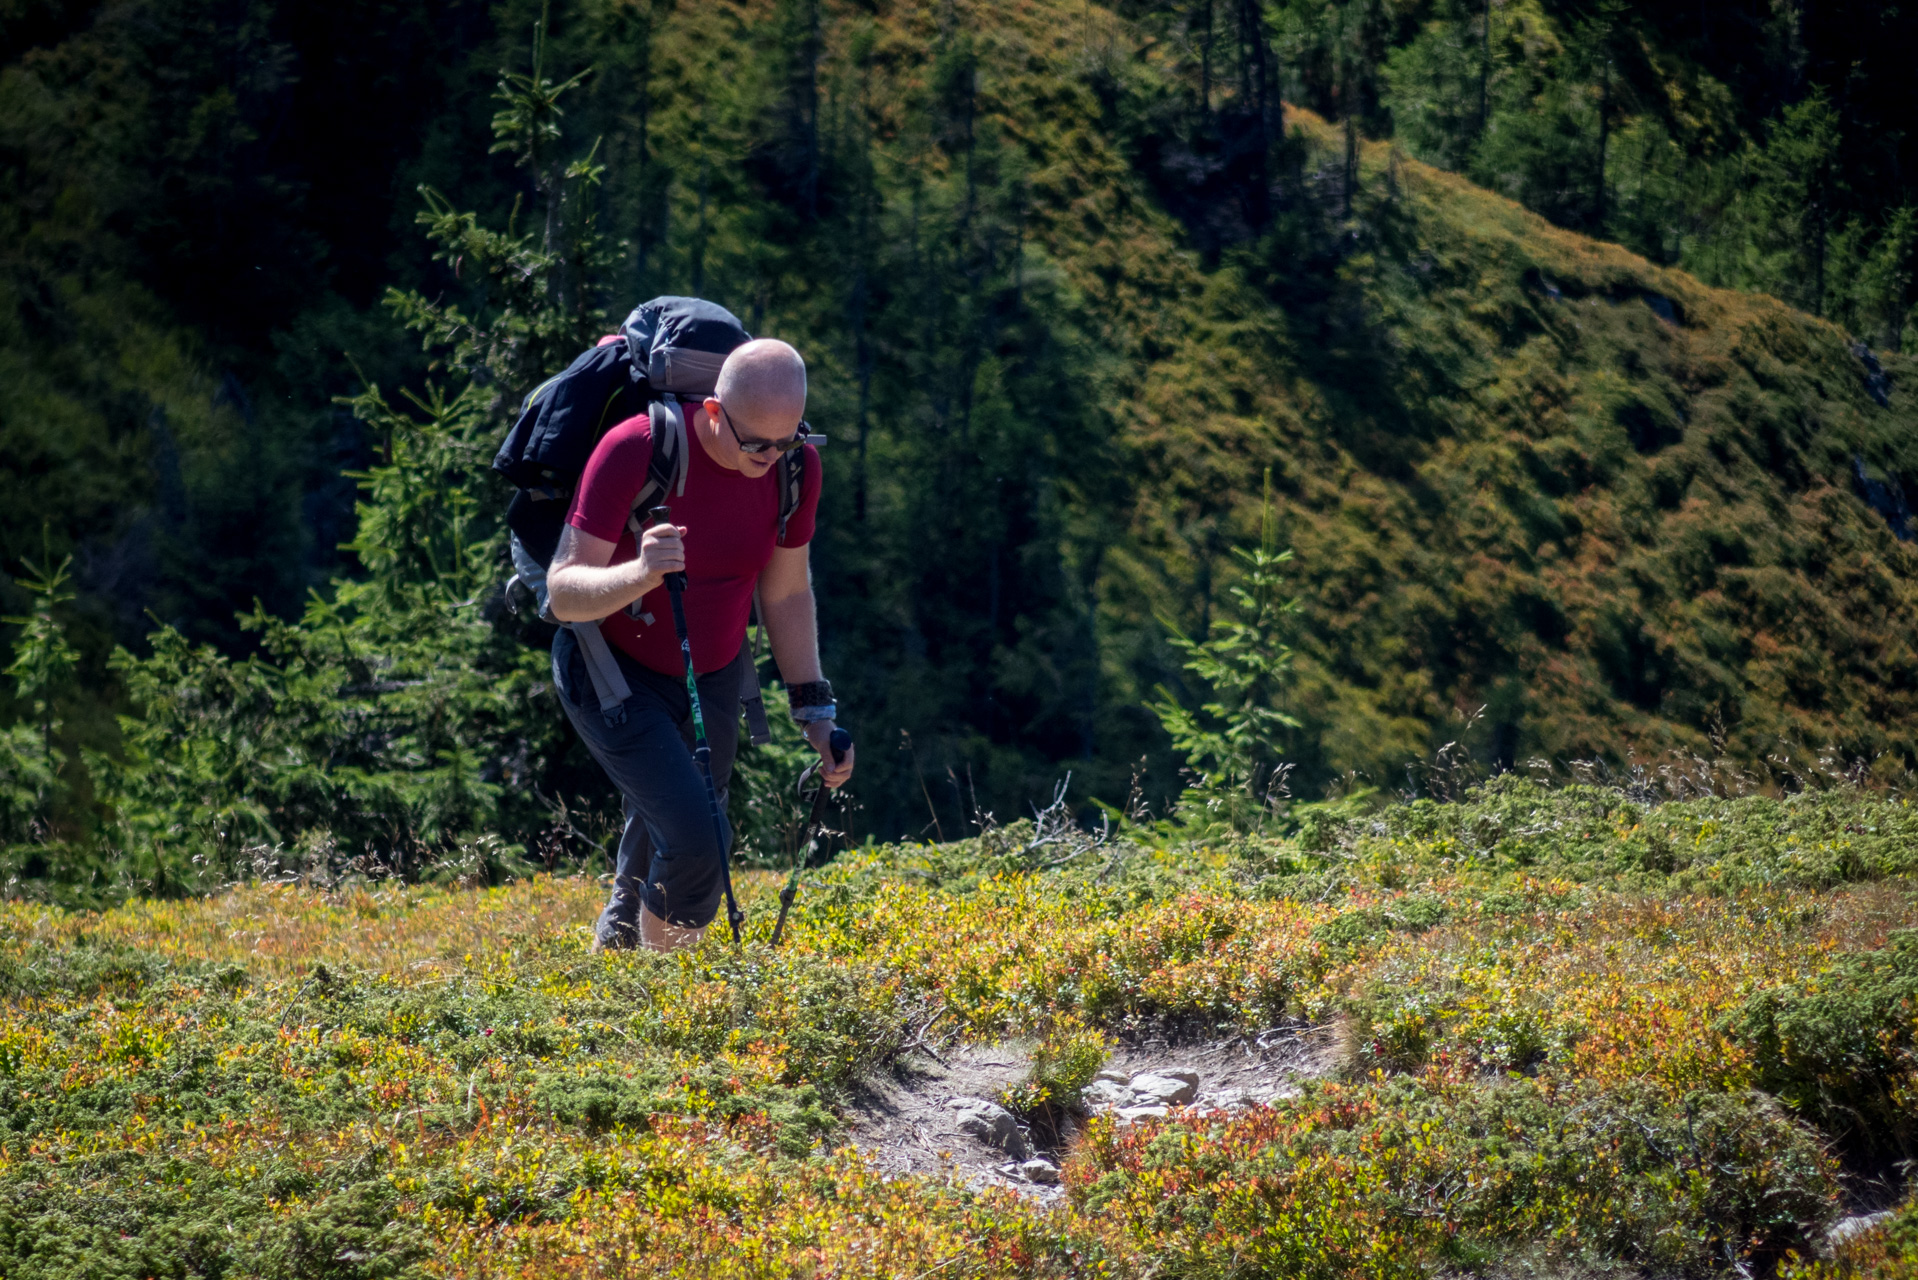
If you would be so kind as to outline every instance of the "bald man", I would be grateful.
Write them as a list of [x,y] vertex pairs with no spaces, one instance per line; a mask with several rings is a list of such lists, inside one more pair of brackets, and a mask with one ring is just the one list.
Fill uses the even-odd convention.
[[[737,746],[741,685],[751,656],[744,643],[755,584],[772,651],[805,736],[822,757],[822,777],[834,789],[851,777],[853,753],[835,765],[827,750],[836,710],[820,666],[809,556],[822,474],[817,451],[801,439],[807,372],[798,352],[783,342],[761,338],[737,348],[725,361],[712,397],[685,405],[690,457],[684,493],[671,499],[672,521],[647,528],[638,540],[626,526],[633,502],[645,482],[652,449],[650,416],[643,414],[615,426],[601,439],[584,471],[548,576],[551,612],[561,621],[598,620],[633,694],[613,712],[601,712],[574,635],[562,627],[552,647],[555,682],[568,717],[623,796],[626,815],[611,898],[596,927],[595,948],[644,946],[665,952],[697,941],[717,912],[722,896],[722,864],[702,782],[691,754],[690,700],[664,583],[667,573],[686,572],[684,604],[709,743],[714,784],[724,796]],[[780,536],[776,458],[794,446],[806,450],[803,491]],[[625,612],[634,600],[657,621],[647,624]]]

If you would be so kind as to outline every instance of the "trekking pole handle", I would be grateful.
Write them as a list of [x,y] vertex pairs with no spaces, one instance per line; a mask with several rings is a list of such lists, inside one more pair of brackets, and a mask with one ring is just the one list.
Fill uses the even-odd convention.
[[[817,823],[827,790],[818,774],[824,760],[811,763],[802,770],[795,788],[801,797],[812,796],[816,802],[812,822]],[[829,737],[828,745],[834,766],[843,763],[845,753],[853,746],[853,740],[849,732],[842,727],[835,727]],[[813,786],[808,789],[807,782],[812,782]]]
[[[665,505],[656,505],[648,509],[647,514],[649,527],[661,524],[671,524],[671,509]],[[675,592],[681,591],[685,588],[686,578],[683,572],[665,574],[665,583],[669,590]]]

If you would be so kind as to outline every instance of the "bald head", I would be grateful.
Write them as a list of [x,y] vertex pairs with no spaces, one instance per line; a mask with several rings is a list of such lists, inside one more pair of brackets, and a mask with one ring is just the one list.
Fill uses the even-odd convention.
[[804,414],[807,394],[806,367],[798,352],[789,344],[775,339],[755,339],[737,348],[727,357],[718,378],[715,394],[739,427],[763,438],[777,438],[789,435]]

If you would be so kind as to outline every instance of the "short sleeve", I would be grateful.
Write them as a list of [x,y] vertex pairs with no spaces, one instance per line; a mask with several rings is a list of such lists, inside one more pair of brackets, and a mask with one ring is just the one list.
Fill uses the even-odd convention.
[[625,529],[633,503],[646,479],[651,456],[650,419],[643,413],[614,426],[602,438],[589,459],[575,493],[568,518],[570,525],[602,540],[617,543]]
[[777,540],[778,547],[795,548],[809,544],[815,533],[817,508],[823,481],[823,470],[817,449],[810,443],[802,446],[805,463],[800,499],[787,523],[784,536]]

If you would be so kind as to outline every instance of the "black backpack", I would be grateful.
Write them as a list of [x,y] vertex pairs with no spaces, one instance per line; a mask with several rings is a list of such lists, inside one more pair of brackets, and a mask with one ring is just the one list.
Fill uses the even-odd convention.
[[[538,615],[551,623],[545,577],[558,545],[574,489],[596,445],[609,427],[644,412],[650,414],[652,447],[647,479],[635,498],[628,524],[638,538],[642,511],[684,491],[690,460],[684,406],[711,395],[727,354],[752,338],[729,310],[702,299],[662,295],[637,307],[622,324],[619,340],[585,350],[568,368],[530,391],[492,466],[516,488],[507,513],[515,573],[506,586],[506,599],[513,608],[516,584],[531,590]],[[594,622],[568,624],[578,637],[603,710],[623,702],[630,692]],[[780,537],[804,489],[805,449],[781,453],[777,467]],[[747,709],[756,743],[768,737],[754,682]],[[634,602],[628,613],[651,626],[655,620]]]

